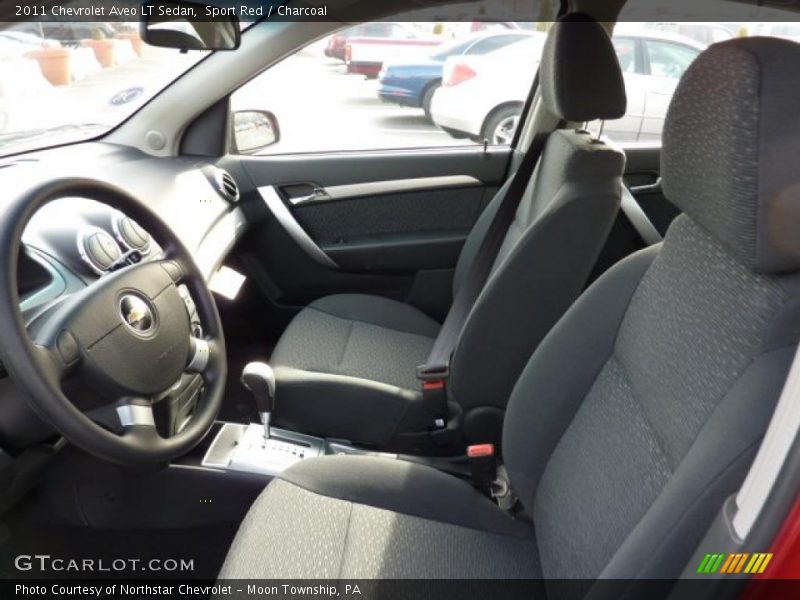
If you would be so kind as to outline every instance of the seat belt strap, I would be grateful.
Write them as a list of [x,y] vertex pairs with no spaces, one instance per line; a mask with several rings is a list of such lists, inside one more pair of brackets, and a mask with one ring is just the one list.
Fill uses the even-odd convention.
[[[423,399],[435,420],[435,426],[440,428],[446,426],[447,406],[446,379],[449,374],[449,361],[461,331],[477,298],[485,285],[505,237],[532,176],[550,133],[537,133],[523,158],[487,229],[484,237],[457,293],[425,364],[417,368],[417,377],[423,381]],[[436,381],[436,388],[424,385]]]
[[628,187],[623,182],[620,208],[643,241],[649,246],[662,242],[663,238],[639,204]]

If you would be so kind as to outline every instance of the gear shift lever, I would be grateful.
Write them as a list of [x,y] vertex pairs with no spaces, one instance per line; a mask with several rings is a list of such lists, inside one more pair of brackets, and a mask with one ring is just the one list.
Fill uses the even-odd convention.
[[241,377],[241,382],[254,396],[261,421],[264,427],[264,439],[270,439],[270,417],[274,406],[275,388],[275,377],[272,369],[268,364],[260,362],[251,362],[244,367]]

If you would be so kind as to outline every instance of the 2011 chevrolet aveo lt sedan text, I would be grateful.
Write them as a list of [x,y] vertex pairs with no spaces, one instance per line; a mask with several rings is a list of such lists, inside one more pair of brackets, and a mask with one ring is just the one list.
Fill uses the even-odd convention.
[[[231,9],[204,18],[210,3],[152,0],[134,23],[91,16],[74,23],[51,16],[50,7],[86,8],[87,3],[43,2],[43,14],[3,15],[0,31],[0,522],[3,597],[295,596],[592,598],[767,596],[796,592],[800,471],[800,360],[795,360],[800,334],[800,123],[800,45],[792,37],[794,8],[719,2],[714,22],[691,6],[588,2],[492,3],[351,2],[328,6],[326,16],[277,20]],[[429,75],[446,79],[429,106],[384,103],[381,84],[347,65],[357,55],[402,87],[400,60],[419,65],[441,48],[504,37],[503,49],[438,61]],[[503,137],[477,130],[461,140],[437,125],[448,106],[435,99],[458,76],[473,79],[470,106],[513,97],[514,122]],[[537,55],[505,62],[528,47]]]

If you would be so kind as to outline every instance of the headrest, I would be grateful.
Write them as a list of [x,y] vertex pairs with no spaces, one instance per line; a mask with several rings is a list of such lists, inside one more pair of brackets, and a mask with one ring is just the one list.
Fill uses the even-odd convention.
[[713,45],[698,57],[685,74],[674,94],[664,125],[661,174],[666,197],[726,246],[753,270],[768,273],[800,269],[800,85],[797,78],[800,71],[800,44],[769,38],[744,38]]
[[613,119],[622,117],[626,110],[626,98],[624,82],[618,60],[611,40],[602,26],[589,16],[581,13],[572,13],[555,22],[550,30],[542,52],[539,72],[541,97],[545,107],[558,118],[572,122],[585,122],[597,119]]

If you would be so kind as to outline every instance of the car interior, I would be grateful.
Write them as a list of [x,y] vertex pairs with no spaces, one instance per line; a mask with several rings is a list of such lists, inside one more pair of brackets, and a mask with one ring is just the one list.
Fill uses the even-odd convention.
[[[235,94],[292,53],[361,22],[388,20],[420,7],[415,0],[353,1],[341,19],[201,19],[193,33],[171,18],[141,17],[142,40],[186,65],[180,74],[156,89],[125,90],[150,96],[107,131],[64,142],[78,127],[36,133],[35,145],[13,150],[0,128],[0,465],[0,573],[8,580],[111,577],[219,582],[238,580],[521,580],[521,588],[460,587],[459,597],[517,594],[528,598],[647,597],[739,597],[755,579],[800,577],[800,440],[800,235],[800,174],[793,164],[800,152],[800,44],[780,37],[734,35],[708,45],[682,74],[671,94],[660,140],[623,144],[603,134],[604,123],[627,115],[626,83],[611,34],[634,2],[555,1],[512,145],[479,144],[352,150],[343,137],[340,150],[261,152],[292,132],[272,111],[235,106]],[[186,570],[131,564],[138,557],[191,564]],[[410,597],[444,596],[445,588],[418,587]],[[123,564],[101,575],[85,560]],[[80,569],[54,567],[53,558],[82,561]],[[307,95],[298,75],[288,99]],[[789,6],[776,11],[781,19],[797,20]]]

